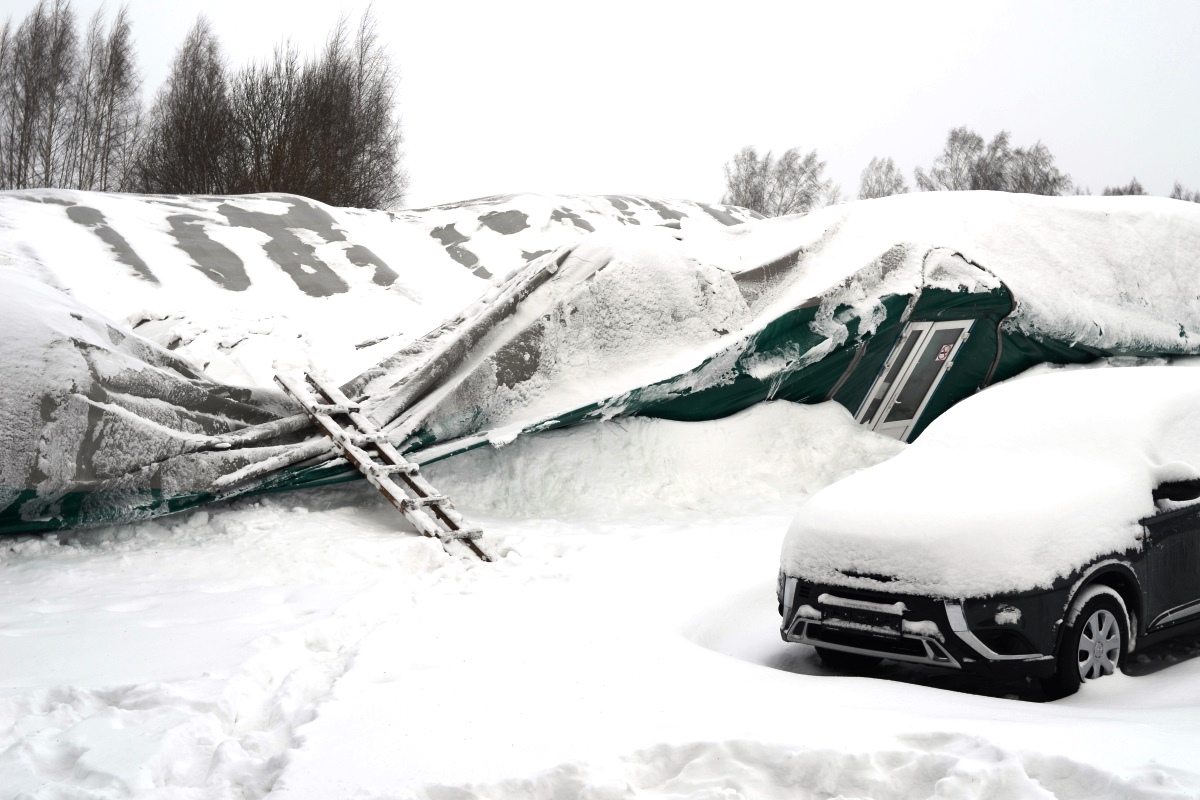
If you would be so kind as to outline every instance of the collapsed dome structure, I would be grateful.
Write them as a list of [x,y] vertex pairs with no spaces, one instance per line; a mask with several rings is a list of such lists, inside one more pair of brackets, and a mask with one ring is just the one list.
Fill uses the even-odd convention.
[[840,403],[872,429],[906,442],[957,401],[1040,362],[1075,363],[1106,356],[1172,357],[1200,352],[1200,208],[1163,198],[1057,198],[991,193],[920,193],[835,206],[803,216],[761,220],[743,209],[631,197],[577,198],[518,195],[395,214],[335,209],[289,195],[211,198],[130,197],[72,192],[17,192],[0,196],[1,362],[13,380],[0,398],[5,420],[0,468],[0,532],[32,531],[141,518],[241,493],[297,488],[358,477],[291,399],[269,388],[273,372],[320,370],[334,379],[399,449],[421,464],[581,420],[640,415],[691,421],[723,417],[765,399]]

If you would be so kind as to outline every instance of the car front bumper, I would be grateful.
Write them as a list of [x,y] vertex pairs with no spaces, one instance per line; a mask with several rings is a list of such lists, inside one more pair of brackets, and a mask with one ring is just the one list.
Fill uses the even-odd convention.
[[1047,677],[1053,674],[1055,667],[1054,655],[1039,653],[1002,654],[991,649],[971,629],[962,603],[918,597],[902,597],[848,590],[841,587],[807,586],[807,596],[797,596],[795,578],[788,577],[781,588],[783,619],[780,636],[786,641],[900,661],[982,673]]

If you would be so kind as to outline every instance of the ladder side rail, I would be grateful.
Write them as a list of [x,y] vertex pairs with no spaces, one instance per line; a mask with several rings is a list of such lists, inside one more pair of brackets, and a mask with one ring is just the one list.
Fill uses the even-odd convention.
[[276,376],[276,380],[304,406],[316,424],[341,447],[347,459],[366,476],[371,483],[425,536],[440,538],[441,529],[420,508],[412,508],[406,503],[409,499],[397,485],[386,477],[370,474],[370,467],[375,465],[369,453],[353,443],[344,428],[330,417],[315,410],[319,405],[304,388],[287,376]]
[[[276,381],[299,401],[313,420],[343,451],[347,459],[425,536],[439,539],[446,551],[461,556],[473,554],[484,561],[498,561],[498,554],[481,539],[482,530],[468,525],[447,498],[438,495],[436,489],[420,474],[418,466],[404,458],[353,401],[338,389],[309,374],[305,382],[317,389],[315,394],[288,376],[278,375]],[[361,435],[354,435],[328,415],[334,413],[346,414]],[[367,448],[359,446],[359,442],[373,448],[384,463],[377,463]],[[402,487],[407,487],[416,497],[410,497]],[[426,509],[434,511],[432,518]]]
[[[410,464],[381,433],[368,417],[360,412],[353,412],[348,415],[362,433],[374,438],[374,445],[384,460],[394,465]],[[465,519],[448,500],[431,507],[435,514],[451,532],[469,528]],[[309,379],[316,388],[330,403],[340,406],[354,406],[353,402],[341,392],[339,387],[330,384],[310,374]],[[420,498],[435,496],[437,491],[420,472],[409,475],[400,475],[400,479]]]

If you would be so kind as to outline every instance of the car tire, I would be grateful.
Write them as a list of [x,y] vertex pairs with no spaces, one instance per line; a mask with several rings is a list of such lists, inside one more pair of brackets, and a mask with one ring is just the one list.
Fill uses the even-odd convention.
[[816,651],[822,663],[827,667],[836,671],[857,674],[863,674],[868,673],[876,669],[882,661],[881,657],[867,655],[820,647],[815,647]]
[[1106,592],[1094,594],[1084,601],[1073,621],[1064,631],[1057,654],[1056,673],[1042,682],[1048,699],[1058,699],[1076,693],[1084,682],[1115,673],[1123,664],[1130,639],[1128,615],[1115,593]]

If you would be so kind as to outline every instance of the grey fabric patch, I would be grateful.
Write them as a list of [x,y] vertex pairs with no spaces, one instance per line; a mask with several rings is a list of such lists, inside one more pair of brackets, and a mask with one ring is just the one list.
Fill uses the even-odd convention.
[[121,235],[108,224],[103,214],[97,209],[72,204],[67,201],[58,200],[54,198],[44,198],[43,202],[50,202],[68,206],[66,210],[68,216],[73,222],[88,228],[110,248],[120,262],[134,269],[137,275],[147,281],[157,284],[160,282],[148,266]]
[[346,292],[349,287],[332,269],[317,257],[314,248],[300,240],[292,229],[309,229],[328,242],[346,241],[345,233],[335,228],[333,218],[322,209],[304,202],[300,197],[274,198],[290,206],[286,214],[273,214],[244,210],[230,203],[223,203],[217,210],[234,226],[253,228],[267,234],[271,240],[264,247],[269,258],[288,274],[300,289],[312,297],[324,297]]
[[743,222],[723,209],[718,209],[704,203],[697,203],[698,206],[715,219],[728,226],[737,225]]
[[479,260],[476,254],[459,245],[469,241],[468,237],[459,232],[453,223],[430,230],[430,235],[438,240],[456,262],[469,269],[478,277],[487,279],[493,276],[486,268],[479,266]]
[[229,249],[208,237],[202,226],[203,219],[194,215],[182,214],[168,217],[171,234],[196,265],[199,271],[222,288],[232,291],[244,291],[251,285],[241,259]]
[[375,270],[373,277],[373,282],[381,286],[390,286],[398,279],[399,275],[369,249],[363,245],[357,244],[346,249],[345,253],[348,259],[354,264],[361,267],[373,266]]
[[528,228],[528,215],[516,209],[501,212],[497,211],[490,212],[479,217],[480,224],[492,230],[505,235],[513,234]]
[[579,228],[588,232],[594,232],[595,228],[588,222],[573,211],[564,208],[554,209],[551,215],[551,220],[569,222]]
[[680,220],[688,216],[682,212],[671,209],[661,202],[648,199],[644,201],[661,216],[666,221],[675,220]]

